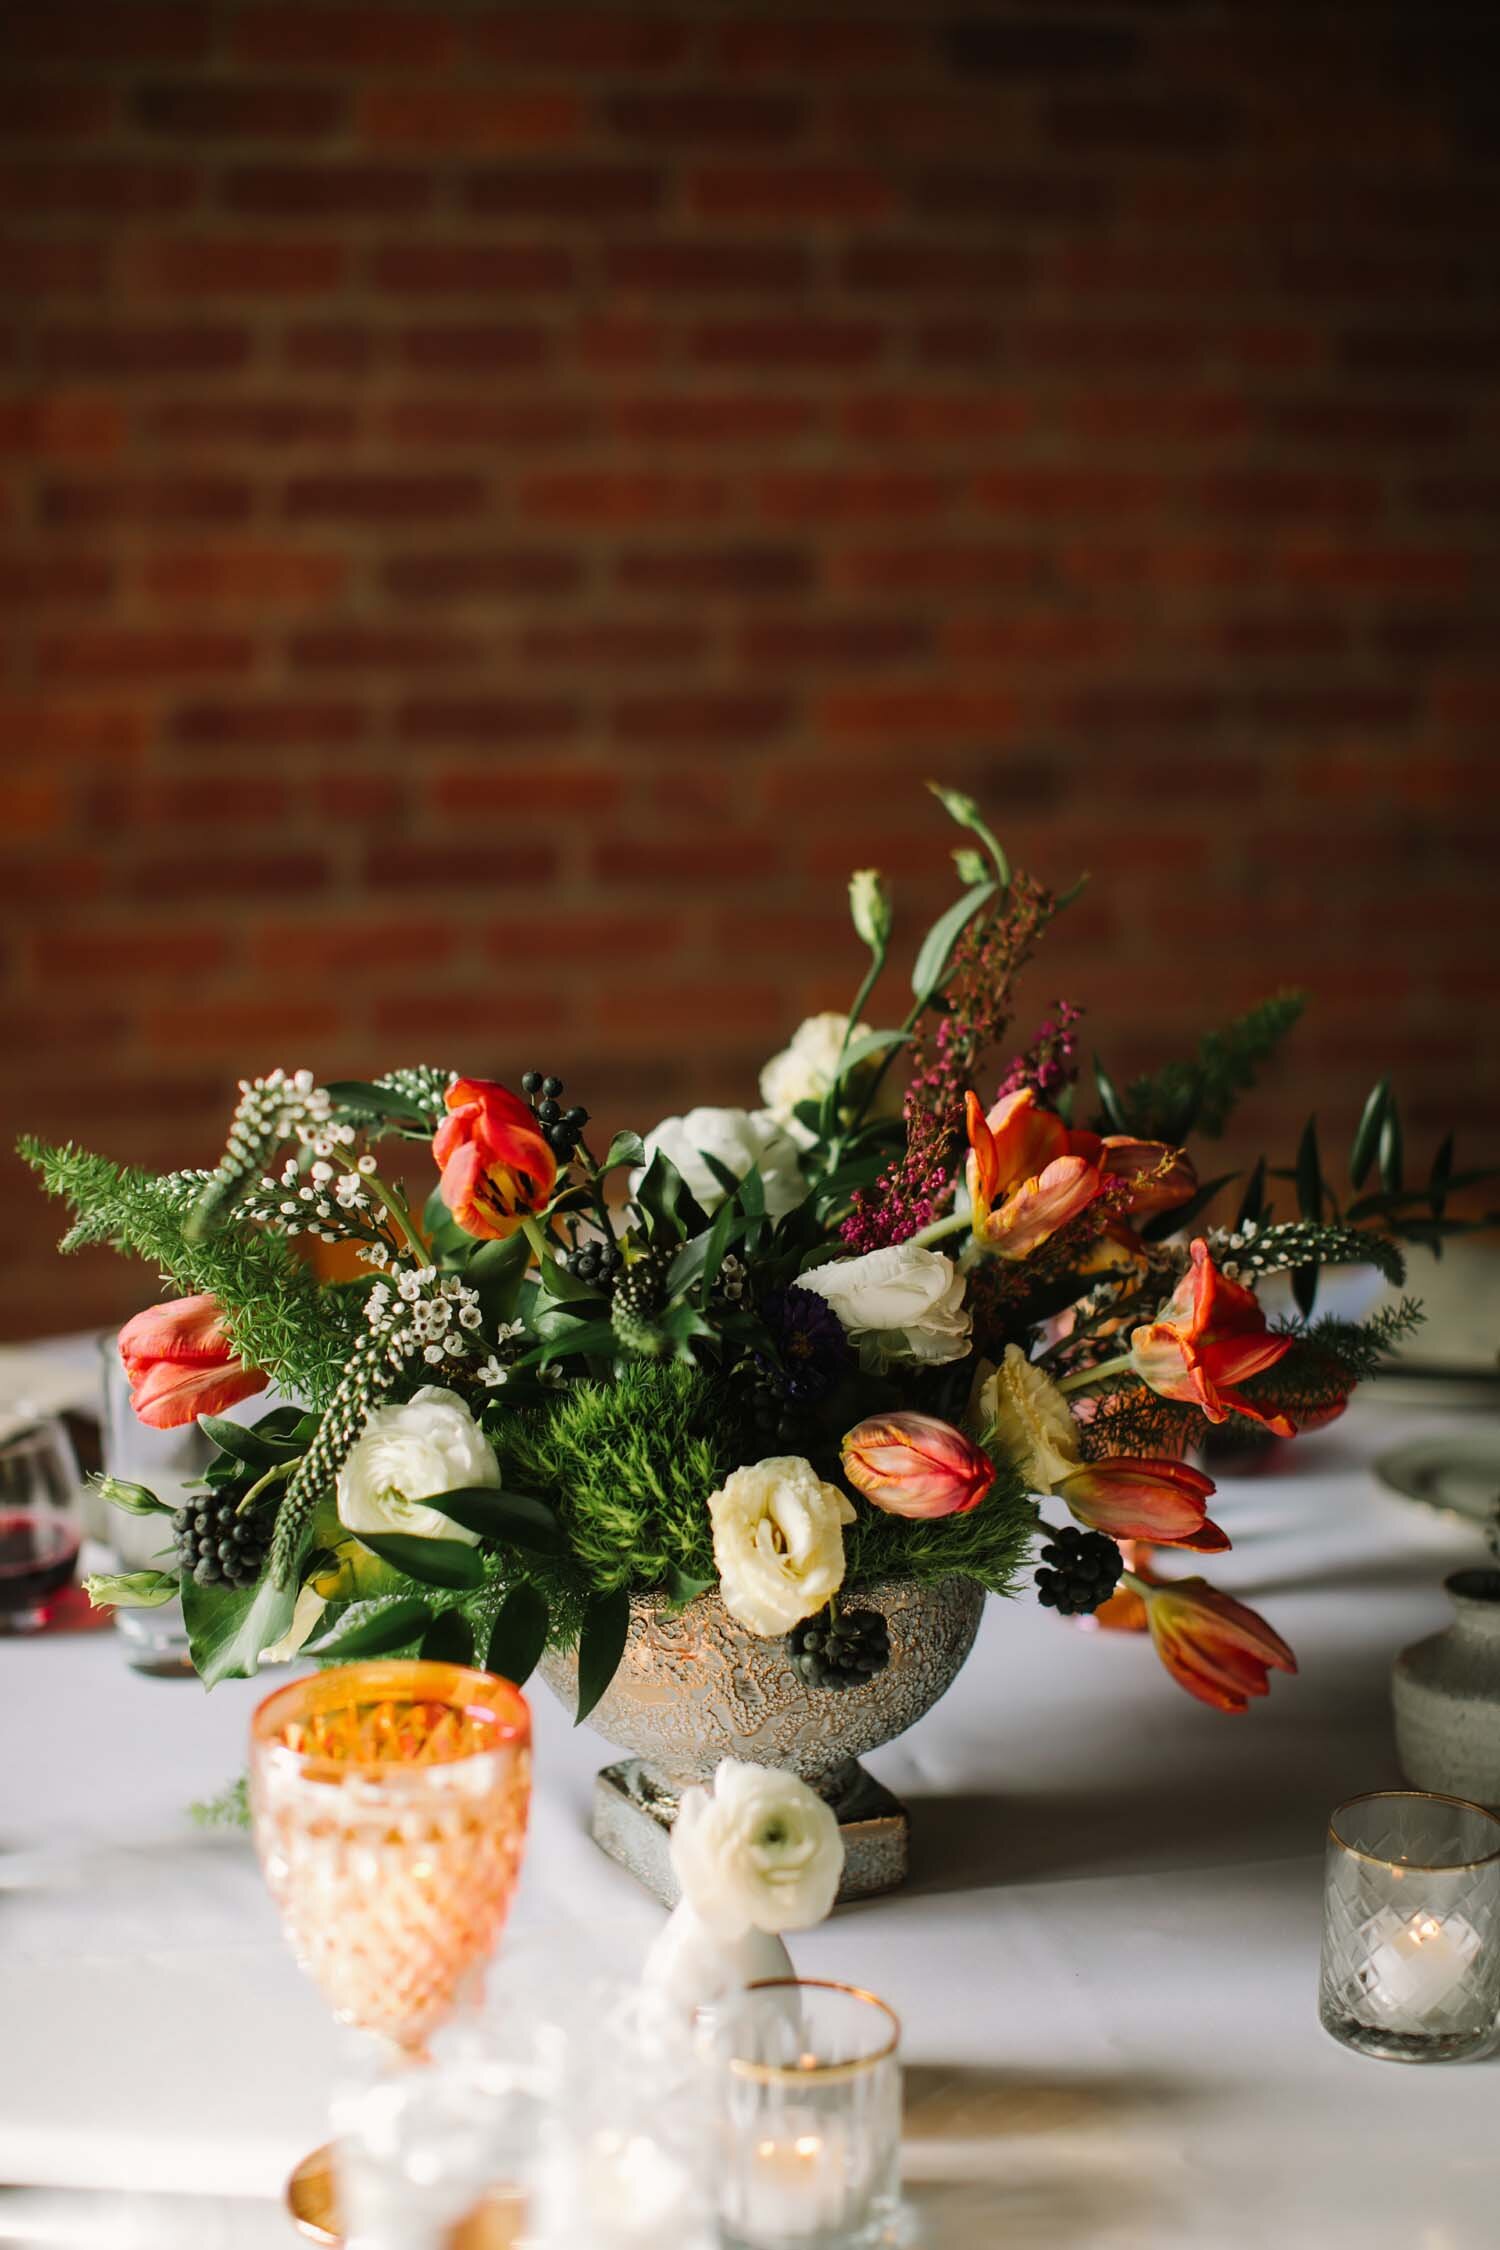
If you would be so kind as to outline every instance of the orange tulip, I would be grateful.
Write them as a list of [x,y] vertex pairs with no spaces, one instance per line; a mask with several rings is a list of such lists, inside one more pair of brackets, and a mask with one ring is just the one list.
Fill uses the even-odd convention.
[[446,1093],[449,1114],[434,1136],[433,1153],[441,1172],[440,1191],[444,1203],[462,1230],[481,1239],[502,1240],[514,1235],[525,1217],[545,1207],[557,1176],[557,1161],[526,1102],[496,1082],[457,1080]]
[[208,1293],[152,1305],[129,1321],[118,1334],[118,1350],[130,1385],[133,1410],[143,1423],[163,1431],[191,1424],[200,1414],[218,1414],[267,1387],[268,1375],[245,1364],[235,1353],[217,1300]]
[[868,1418],[847,1433],[842,1442],[842,1465],[848,1481],[881,1511],[908,1518],[936,1518],[970,1511],[979,1505],[993,1485],[996,1471],[988,1456],[959,1430],[939,1419],[919,1413],[897,1412]]
[[1104,1179],[1098,1163],[1070,1148],[1072,1137],[1062,1119],[1038,1105],[1029,1085],[1004,1096],[986,1117],[974,1092],[966,1094],[966,1118],[970,1149],[967,1167],[974,1235],[984,1244],[1008,1259],[1024,1259],[1088,1206],[1100,1192]]
[[1195,1169],[1184,1151],[1173,1149],[1167,1144],[1121,1136],[1104,1137],[1102,1168],[1107,1179],[1128,1183],[1128,1197],[1123,1207],[1128,1213],[1150,1215],[1171,1209],[1188,1200],[1196,1191],[1198,1183]]
[[1272,1334],[1254,1294],[1218,1272],[1201,1237],[1191,1243],[1191,1266],[1160,1317],[1133,1330],[1129,1356],[1135,1374],[1160,1395],[1198,1406],[1211,1423],[1221,1424],[1235,1411],[1286,1438],[1295,1426],[1285,1414],[1263,1411],[1245,1398],[1235,1386],[1277,1364],[1294,1345],[1293,1336]]
[[1053,1488],[1078,1521],[1111,1538],[1185,1547],[1204,1552],[1224,1551],[1231,1543],[1223,1531],[1206,1517],[1206,1502],[1216,1489],[1211,1478],[1179,1462],[1166,1459],[1120,1457],[1089,1463],[1056,1482]]
[[1175,1680],[1197,1698],[1225,1712],[1244,1712],[1250,1697],[1267,1694],[1271,1668],[1293,1675],[1298,1670],[1291,1650],[1257,1613],[1217,1591],[1201,1578],[1142,1586],[1149,1627],[1159,1656]]

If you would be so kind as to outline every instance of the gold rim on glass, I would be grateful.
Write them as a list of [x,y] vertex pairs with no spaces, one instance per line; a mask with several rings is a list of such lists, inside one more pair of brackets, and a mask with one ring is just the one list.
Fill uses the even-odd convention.
[[[338,1781],[359,1775],[396,1786],[514,1746],[524,1750],[530,1743],[530,1709],[519,1689],[499,1676],[468,1667],[420,1659],[373,1659],[294,1679],[275,1690],[258,1704],[251,1720],[252,1752],[300,1772],[305,1779]],[[330,1758],[299,1750],[281,1738],[292,1719],[352,1701],[386,1700],[430,1701],[455,1710],[481,1712],[492,1734],[483,1745],[437,1765],[389,1759]]]
[[[1328,1818],[1328,1836],[1340,1849],[1371,1864],[1398,1871],[1406,1869],[1430,1873],[1462,1872],[1500,1861],[1500,1817],[1475,1802],[1445,1793],[1416,1790],[1376,1790],[1363,1792],[1338,1804]],[[1498,1834],[1494,1849],[1475,1858],[1431,1861],[1392,1859],[1347,1841],[1338,1831],[1338,1818],[1359,1806],[1382,1800],[1386,1801],[1446,1805],[1476,1815]]]
[[879,2011],[892,2027],[887,2042],[873,2053],[839,2063],[827,2063],[808,2058],[789,2065],[762,2063],[740,2057],[727,2058],[731,2074],[757,2083],[798,2085],[838,2083],[860,2075],[896,2054],[902,2032],[899,2019],[886,2002],[868,1990],[835,1980],[790,1977],[758,1980],[744,1988],[752,1993],[780,1990],[834,1992],[850,1997]]

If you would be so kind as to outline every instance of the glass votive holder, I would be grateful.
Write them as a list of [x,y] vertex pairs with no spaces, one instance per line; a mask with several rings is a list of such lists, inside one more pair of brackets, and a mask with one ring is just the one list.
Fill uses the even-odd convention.
[[722,2153],[718,2213],[726,2242],[741,2250],[782,2250],[785,2245],[812,2246],[812,2250],[861,2250],[891,2240],[900,2209],[901,2072],[898,2059],[899,2023],[886,2004],[867,1992],[835,1983],[789,1979],[755,1984],[718,2014],[712,2035],[718,2064]]
[[1500,2016],[1500,1818],[1463,1800],[1418,1791],[1362,1794],[1339,1806],[1330,1818],[1327,1846],[1319,2018],[1329,2034],[1362,2054],[1411,2062],[1449,2060],[1480,2053],[1494,2041]]

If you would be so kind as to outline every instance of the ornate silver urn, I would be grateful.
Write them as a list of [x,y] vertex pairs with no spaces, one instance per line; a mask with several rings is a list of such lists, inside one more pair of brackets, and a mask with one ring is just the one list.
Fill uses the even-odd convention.
[[[890,1664],[874,1678],[839,1689],[809,1687],[792,1666],[784,1640],[759,1638],[734,1621],[714,1591],[673,1612],[663,1595],[636,1597],[621,1667],[587,1723],[628,1757],[602,1770],[596,1780],[592,1833],[602,1847],[669,1905],[677,1896],[667,1845],[681,1790],[710,1778],[721,1759],[734,1758],[792,1771],[819,1791],[838,1814],[847,1852],[841,1899],[866,1896],[898,1886],[907,1873],[910,1820],[904,1805],[860,1767],[859,1758],[905,1732],[946,1693],[973,1647],[985,1599],[983,1588],[965,1578],[924,1583],[887,1581],[860,1587],[850,1603],[885,1615],[890,1635]],[[540,1675],[566,1705],[576,1703],[577,1655],[550,1651],[541,1661]]]

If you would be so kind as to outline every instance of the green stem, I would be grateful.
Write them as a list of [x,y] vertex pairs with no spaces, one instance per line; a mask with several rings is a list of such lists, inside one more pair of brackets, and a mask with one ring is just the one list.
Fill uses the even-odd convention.
[[275,1465],[264,1472],[242,1497],[235,1510],[236,1515],[243,1515],[257,1498],[273,1484],[288,1478],[300,1464],[300,1456],[287,1462]]
[[392,1217],[416,1257],[418,1265],[425,1267],[430,1261],[428,1247],[416,1229],[408,1206],[400,1190],[382,1180],[377,1174],[366,1175],[366,1183]]
[[835,1072],[823,1100],[820,1118],[820,1132],[826,1137],[835,1120],[838,1097],[842,1081],[845,1057],[853,1030],[885,966],[886,953],[883,949],[872,958],[845,1021]]
[[614,1230],[612,1220],[601,1184],[602,1177],[598,1163],[588,1145],[580,1136],[575,1144],[582,1159],[595,1214],[607,1240],[613,1240]]
[[[879,1092],[883,1080],[897,1054],[903,1050],[894,1044],[880,1060],[876,1069],[871,1075],[850,1126],[851,1133],[858,1127]],[[902,1022],[900,1028],[903,1034],[911,1031],[928,1004],[926,996],[918,996],[913,1002]]]
[[1111,1378],[1118,1374],[1132,1372],[1133,1358],[1127,1353],[1102,1362],[1092,1367],[1080,1370],[1059,1380],[1056,1387],[1062,1394],[1067,1395]]
[[923,1247],[970,1228],[972,1223],[971,1214],[967,1211],[953,1213],[933,1222],[908,1238],[908,1246]]
[[521,1218],[521,1228],[531,1246],[539,1264],[544,1269],[558,1270],[553,1247],[539,1221],[534,1215],[529,1214]]

